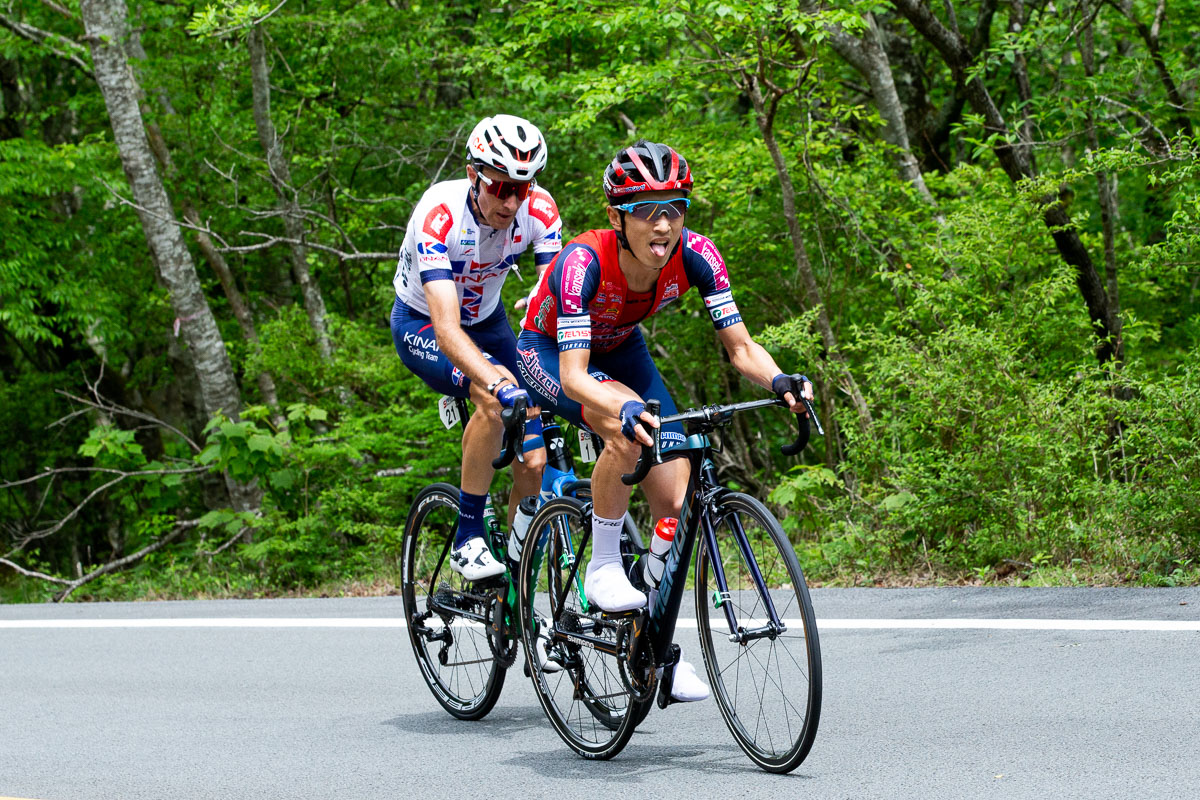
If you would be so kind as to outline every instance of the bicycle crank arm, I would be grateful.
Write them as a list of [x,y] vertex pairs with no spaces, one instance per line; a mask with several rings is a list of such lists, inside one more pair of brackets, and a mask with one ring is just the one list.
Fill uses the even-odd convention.
[[550,633],[550,637],[553,642],[569,642],[576,645],[587,647],[612,655],[617,655],[618,651],[615,643],[587,635],[579,632],[569,631],[553,628]]

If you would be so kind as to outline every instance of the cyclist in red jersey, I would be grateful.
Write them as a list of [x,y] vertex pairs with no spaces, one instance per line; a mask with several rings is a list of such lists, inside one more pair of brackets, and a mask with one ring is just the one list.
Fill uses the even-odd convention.
[[[644,607],[647,597],[630,583],[620,561],[619,538],[631,491],[619,478],[634,469],[642,444],[652,444],[647,427],[659,427],[659,419],[643,410],[646,398],[661,400],[663,417],[677,411],[649,354],[638,324],[696,285],[733,366],[748,380],[776,392],[795,413],[806,413],[799,394],[812,398],[812,385],[782,372],[769,353],[752,339],[735,305],[725,264],[712,241],[683,227],[693,181],[687,161],[669,146],[641,140],[618,153],[603,175],[611,230],[590,230],[570,242],[544,273],[531,300],[518,341],[519,368],[535,403],[600,435],[606,444],[592,475],[593,511],[592,556],[586,571],[585,589],[588,599],[609,612]],[[678,517],[687,486],[688,462],[674,458],[654,467],[642,483],[654,518]],[[708,688],[685,661],[676,670],[672,695],[683,701],[707,698]],[[669,426],[662,433],[664,453],[683,441],[683,430]]]

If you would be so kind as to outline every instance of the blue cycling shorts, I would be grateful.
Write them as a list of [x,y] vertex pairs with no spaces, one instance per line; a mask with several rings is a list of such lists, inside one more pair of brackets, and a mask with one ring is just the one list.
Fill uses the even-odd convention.
[[[450,362],[449,358],[440,350],[430,318],[413,310],[397,297],[393,306],[391,317],[391,327],[395,348],[404,365],[437,393],[463,399],[469,396],[470,379]],[[517,360],[516,338],[508,322],[503,303],[488,318],[472,326],[463,326],[463,330],[489,362],[506,368],[514,375],[522,389],[529,389],[522,382]],[[541,433],[541,421],[535,417],[526,422],[526,435],[530,436]],[[531,392],[531,403],[537,403]]]
[[[534,331],[523,330],[516,341],[523,386],[536,404],[577,426],[592,430],[584,419],[580,403],[568,397],[562,389],[559,367],[559,352],[555,339]],[[643,399],[658,399],[661,404],[660,416],[674,415],[677,409],[649,353],[640,329],[636,328],[622,345],[607,353],[591,352],[588,368],[589,374],[600,382],[615,380],[629,387]],[[682,425],[677,422],[662,426],[661,440],[663,453],[682,444],[685,439]]]

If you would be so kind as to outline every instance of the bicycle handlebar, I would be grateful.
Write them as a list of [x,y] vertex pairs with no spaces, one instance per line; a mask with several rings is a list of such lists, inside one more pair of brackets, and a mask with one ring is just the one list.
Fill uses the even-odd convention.
[[524,442],[528,402],[526,397],[519,396],[515,399],[512,407],[503,408],[500,415],[504,429],[501,454],[492,461],[492,467],[498,470],[508,466],[517,454],[519,445]]
[[[624,484],[631,486],[643,480],[655,464],[661,463],[661,450],[660,437],[661,425],[672,422],[703,422],[716,424],[739,412],[772,406],[789,407],[781,398],[772,398],[727,405],[712,405],[661,418],[659,428],[652,428],[649,432],[653,440],[652,446],[643,445],[638,463],[633,473],[624,474],[620,477]],[[781,446],[781,452],[788,456],[797,455],[807,444],[810,437],[810,418],[820,435],[824,435],[824,431],[810,401],[802,395],[800,399],[804,404],[809,415],[796,414],[798,433],[795,441]],[[659,401],[651,399],[645,404],[648,411],[654,403],[655,415],[660,405]]]
[[[630,486],[637,484],[644,479],[655,464],[661,463],[660,442],[660,428],[646,427],[652,439],[652,446],[642,445],[642,453],[634,472],[621,475],[622,484]],[[661,402],[655,399],[649,399],[645,404],[645,410],[657,417],[661,409]]]

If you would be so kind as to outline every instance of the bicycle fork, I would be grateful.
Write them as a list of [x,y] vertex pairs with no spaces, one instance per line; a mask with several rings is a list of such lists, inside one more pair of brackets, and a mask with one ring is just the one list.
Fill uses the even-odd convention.
[[[729,641],[745,646],[750,642],[762,638],[774,639],[788,629],[779,617],[748,538],[739,518],[733,514],[728,518],[729,528],[753,582],[755,591],[765,607],[768,618],[765,625],[749,629],[744,628],[736,617],[716,536],[716,528],[712,520],[714,515],[705,514],[702,520],[709,558],[717,586],[712,599],[715,607],[722,609],[729,628]],[[707,598],[697,598],[697,602],[704,602]]]

